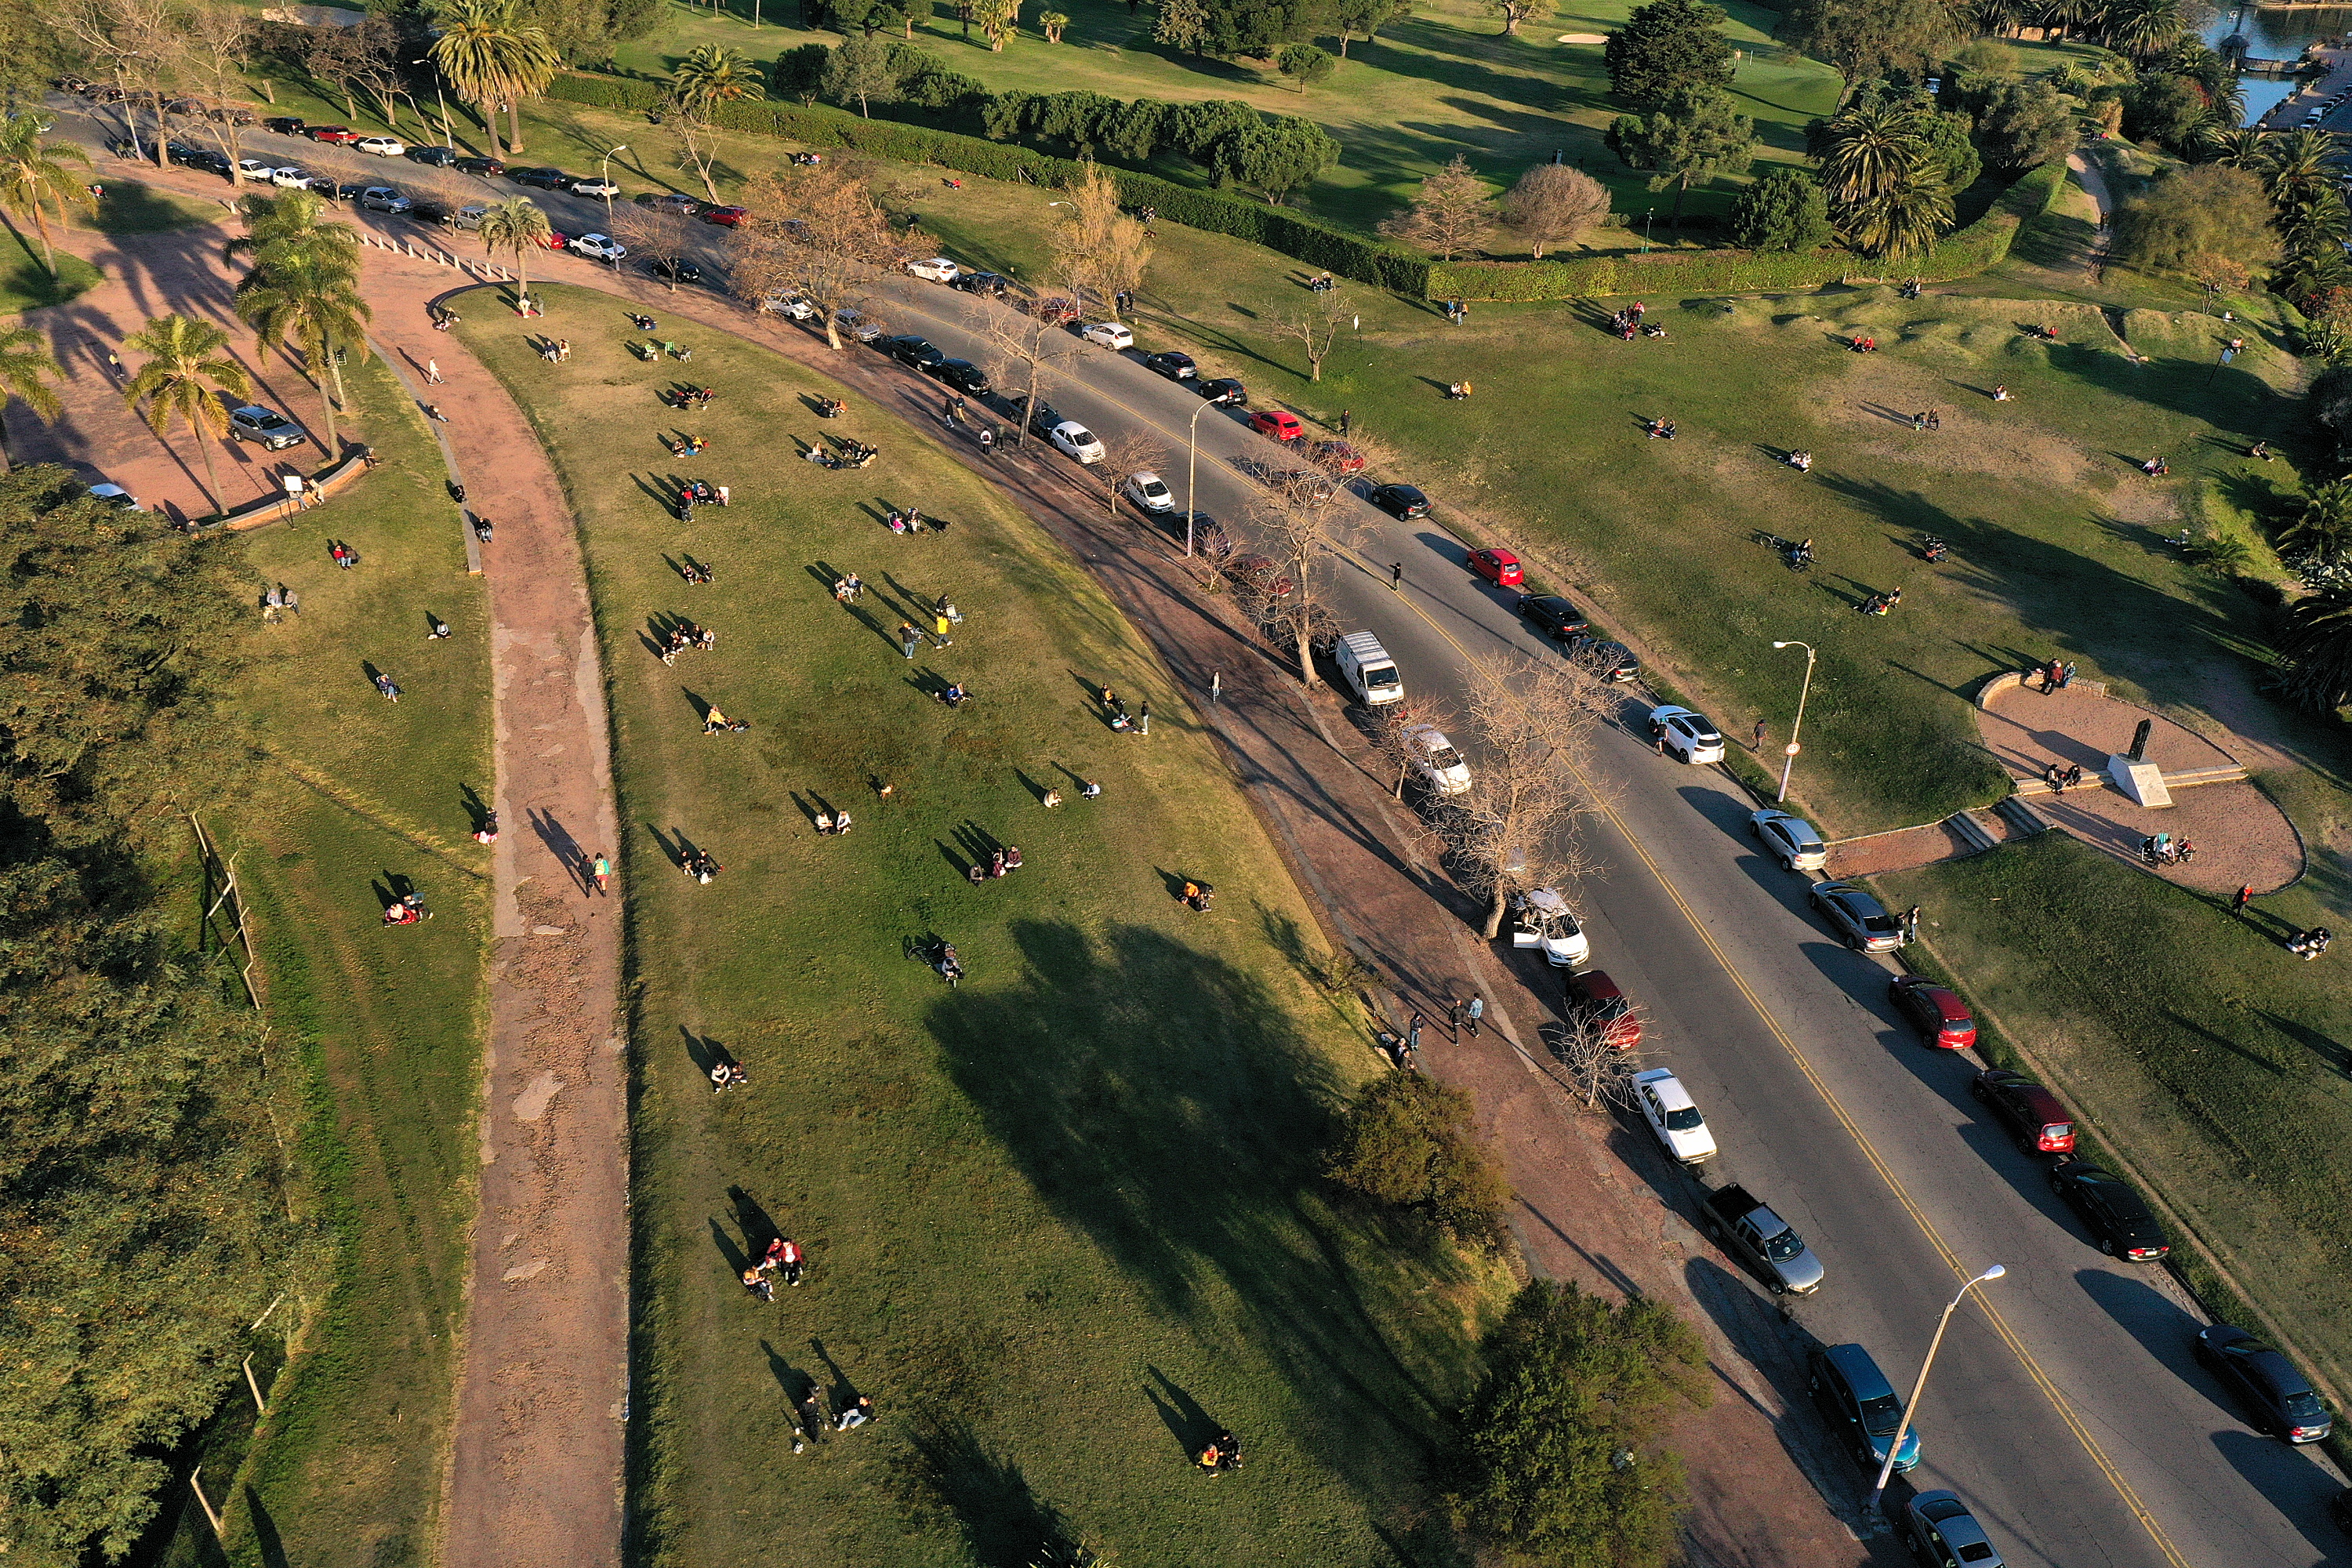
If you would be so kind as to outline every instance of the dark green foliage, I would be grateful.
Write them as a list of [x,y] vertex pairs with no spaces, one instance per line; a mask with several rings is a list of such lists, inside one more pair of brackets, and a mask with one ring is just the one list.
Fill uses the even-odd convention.
[[2279,680],[2281,689],[2296,703],[2315,712],[2329,713],[2352,702],[2352,599],[2337,592],[2310,595],[2296,605],[2280,650],[2286,667]]
[[1649,116],[1619,116],[1607,133],[1607,144],[1631,167],[1654,173],[1649,187],[1654,191],[1675,190],[1669,227],[1679,227],[1683,200],[1691,182],[1717,173],[1743,174],[1752,160],[1756,138],[1752,120],[1737,112],[1735,100],[1719,87],[1682,89]]
[[2162,72],[2145,75],[2123,90],[2124,132],[2134,141],[2158,142],[2169,149],[2186,153],[2193,148],[2198,134],[2213,118],[2208,93],[2196,82],[2185,76]]
[[69,1564],[88,1546],[116,1559],[136,1540],[170,1474],[159,1455],[207,1415],[243,1357],[242,1331],[291,1279],[302,1241],[286,1215],[257,1016],[223,1000],[222,977],[192,953],[187,904],[163,901],[149,870],[189,854],[181,809],[216,799],[228,783],[219,706],[229,678],[241,552],[227,539],[198,543],[142,514],[95,506],[66,470],[45,466],[0,477],[0,550],[10,568],[0,594],[0,1509],[16,1560]]
[[1848,83],[1896,72],[1920,77],[1962,37],[1951,7],[1942,0],[1795,0],[1777,31],[1778,37],[1838,69]]
[[1966,114],[1937,110],[1927,115],[1922,128],[1929,153],[1929,162],[1942,175],[1948,189],[1956,195],[1975,182],[1982,169],[1982,160],[1971,138],[1971,119]]
[[813,104],[822,89],[823,77],[833,50],[822,44],[807,44],[786,51],[779,57],[771,74],[770,90],[775,98],[795,100],[804,105]]
[[1683,1405],[1704,1408],[1711,1400],[1705,1346],[1696,1331],[1661,1303],[1638,1296],[1617,1306],[1570,1285],[1535,1279],[1523,1289],[1485,1347],[1488,1374],[1463,1416],[1448,1502],[1458,1526],[1497,1546],[1557,1568],[1636,1568],[1664,1563],[1672,1554],[1684,1501],[1684,1470],[1678,1457],[1648,1447]]
[[1704,0],[1653,0],[1632,12],[1623,27],[1609,34],[1604,53],[1613,94],[1641,111],[1660,108],[1679,90],[1699,87],[1728,87],[1734,73],[1733,48],[1721,30],[1727,15]]
[[1735,245],[1756,250],[1787,252],[1811,251],[1826,243],[1830,237],[1826,197],[1817,183],[1801,172],[1780,168],[1755,182],[1735,201],[1730,216],[1730,236]]
[[1306,87],[1327,79],[1336,68],[1337,61],[1329,53],[1312,44],[1297,43],[1284,47],[1277,57],[1277,68],[1282,74],[1298,83],[1302,93]]
[[2277,237],[2271,226],[2273,208],[2256,174],[2216,163],[2171,168],[2142,195],[2125,203],[2116,217],[2116,249],[2139,265],[2166,269],[2195,268],[2212,257],[2243,268],[2269,259],[2278,252]]
[[1507,1182],[1476,1135],[1475,1106],[1465,1091],[1439,1085],[1417,1072],[1405,1071],[1373,1079],[1360,1089],[1343,1122],[1325,1170],[1336,1183],[1364,1197],[1417,1213],[1457,1238],[1475,1245],[1498,1245],[1507,1234],[1503,1216],[1512,1196]]
[[2044,80],[2024,82],[1966,74],[1946,87],[1942,99],[1945,107],[1967,113],[1974,121],[1974,137],[1986,163],[1999,172],[2019,174],[2063,153],[2077,134],[2073,109],[2064,97]]

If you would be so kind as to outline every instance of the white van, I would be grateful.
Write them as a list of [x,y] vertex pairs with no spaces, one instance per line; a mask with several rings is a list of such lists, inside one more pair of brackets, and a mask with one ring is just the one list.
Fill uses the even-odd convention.
[[1362,631],[1345,634],[1338,640],[1337,661],[1343,675],[1361,700],[1371,706],[1401,700],[1406,695],[1396,665],[1372,633]]

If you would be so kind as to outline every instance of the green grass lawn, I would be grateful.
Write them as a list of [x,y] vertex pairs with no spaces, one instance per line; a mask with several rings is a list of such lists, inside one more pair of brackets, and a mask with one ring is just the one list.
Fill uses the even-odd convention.
[[218,205],[200,202],[154,186],[128,181],[108,184],[104,199],[99,204],[92,226],[100,232],[119,235],[155,233],[222,222],[226,215]]
[[[239,539],[255,572],[253,605],[271,581],[299,591],[301,615],[252,628],[247,679],[251,794],[238,810],[209,820],[257,916],[264,981],[277,1049],[300,1053],[311,1087],[301,1155],[339,1253],[330,1295],[284,1303],[272,1329],[310,1321],[290,1372],[268,1389],[273,1412],[246,1469],[236,1471],[248,1411],[232,1411],[205,1471],[242,1561],[379,1568],[429,1562],[459,1335],[473,1191],[473,1133],[488,915],[488,851],[470,841],[469,792],[490,796],[488,644],[485,596],[467,567],[437,448],[391,374],[373,363],[347,375],[366,437],[384,459],[373,475],[295,527],[265,528]],[[396,877],[411,878],[436,918],[412,930],[383,930],[377,891]],[[181,1521],[172,1562],[218,1562],[193,1509]],[[387,669],[404,689],[396,706],[376,694],[368,668]],[[357,569],[338,570],[326,550],[339,537],[361,552]],[[425,639],[428,611],[453,627],[447,642]]]
[[[861,405],[836,426],[808,412],[830,384],[764,351],[693,331],[694,375],[721,396],[688,424],[714,444],[704,458],[671,461],[656,435],[679,424],[655,397],[675,377],[628,355],[617,301],[557,287],[540,329],[570,337],[575,359],[555,378],[494,311],[469,311],[462,332],[527,404],[582,516],[613,702],[632,982],[637,1326],[632,1478],[640,1555],[662,1563],[1018,1564],[1064,1533],[1111,1545],[1122,1564],[1452,1562],[1424,1473],[1439,1423],[1466,1389],[1473,1328],[1507,1280],[1418,1250],[1334,1205],[1313,1173],[1335,1105],[1375,1066],[1357,1017],[1314,985],[1321,942],[1272,847],[1146,645],[1072,559],[953,460]],[[812,1381],[877,1398],[879,1425],[791,1454],[791,1403]],[[762,1307],[736,1274],[780,1229],[809,1248],[810,1282]],[[965,613],[952,646],[903,658],[893,628],[942,592]],[[822,431],[879,440],[877,468],[832,475],[796,458]],[[1220,1422],[1251,1445],[1244,1476],[1209,1481],[1185,1467]],[[731,487],[735,503],[679,524],[655,493],[688,476]],[[660,663],[647,637],[682,616],[716,629],[718,651]],[[1154,712],[1149,737],[1109,731],[1091,695],[1106,683]],[[969,978],[951,991],[908,947],[941,937],[958,944]],[[996,841],[1022,847],[1023,869],[974,888],[964,867]],[[950,527],[899,539],[879,519],[911,503]],[[714,1095],[706,1068],[720,1051],[746,1064],[751,1087]],[[1215,914],[1191,914],[1171,894],[1189,876],[1219,887]],[[692,846],[728,868],[710,886],[679,876],[673,857]],[[851,809],[851,836],[818,837],[809,813]],[[706,737],[700,719],[714,702],[751,732]],[[968,682],[975,701],[950,710],[929,693],[944,679]],[[854,608],[828,591],[849,570],[869,585]],[[688,587],[677,563],[713,566],[715,584]]]
[[13,233],[6,243],[0,245],[0,318],[18,317],[25,311],[70,301],[100,281],[99,269],[61,249],[53,252],[57,271],[53,278],[43,257],[37,236],[28,228]]

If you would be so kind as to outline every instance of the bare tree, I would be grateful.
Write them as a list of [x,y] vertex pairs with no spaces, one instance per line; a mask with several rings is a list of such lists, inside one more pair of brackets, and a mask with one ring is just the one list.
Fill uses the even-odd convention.
[[1054,272],[1082,300],[1091,293],[1110,318],[1118,320],[1119,296],[1139,286],[1151,252],[1152,240],[1141,223],[1121,212],[1118,186],[1097,167],[1089,163],[1078,182],[1066,188],[1067,212],[1048,237]]
[[1449,263],[1464,253],[1477,250],[1495,221],[1485,184],[1470,168],[1465,156],[1457,154],[1442,169],[1425,177],[1410,210],[1382,222],[1380,232],[1425,249]]
[[1605,187],[1578,169],[1549,163],[1530,167],[1503,198],[1504,221],[1529,242],[1531,257],[1541,260],[1548,248],[1574,244],[1581,235],[1605,221],[1612,201]]
[[618,210],[614,220],[615,237],[623,241],[633,254],[659,268],[667,266],[666,279],[672,293],[677,292],[678,266],[694,253],[699,239],[698,230],[706,227],[670,209],[633,205]]
[[1276,624],[1291,640],[1302,679],[1312,683],[1316,677],[1312,656],[1314,641],[1328,630],[1329,618],[1320,608],[1315,570],[1324,555],[1348,548],[1360,531],[1351,509],[1337,505],[1338,488],[1320,474],[1310,471],[1272,475],[1265,495],[1251,509],[1252,522],[1263,546],[1293,584],[1292,590],[1272,607]]
[[1120,435],[1097,433],[1105,448],[1105,458],[1088,469],[1105,497],[1108,517],[1115,521],[1128,478],[1140,471],[1155,471],[1167,460],[1168,449],[1150,430],[1138,430]]
[[1022,393],[1013,399],[1022,411],[1015,433],[1016,444],[1026,443],[1029,423],[1048,383],[1051,365],[1076,352],[1079,344],[1046,317],[993,310],[985,316],[984,331],[988,343],[1022,382]]
[[709,119],[707,105],[674,93],[663,101],[663,122],[675,132],[678,144],[678,167],[698,176],[705,186],[707,199],[713,206],[719,204],[713,173],[719,151],[716,128]]
[[[1617,1045],[1626,1026],[1619,1020],[1603,1020],[1590,1014],[1571,1011],[1565,1019],[1542,1025],[1541,1036],[1559,1068],[1552,1075],[1591,1110],[1604,1102],[1625,1107],[1633,1103],[1631,1079],[1640,1065],[1641,1052]],[[1631,1009],[1623,1017],[1634,1016]]]
[[755,304],[782,288],[800,294],[822,318],[830,348],[841,350],[840,313],[862,306],[880,269],[900,258],[900,242],[876,200],[864,171],[852,163],[829,161],[814,167],[796,167],[754,179],[745,199],[752,214],[734,231],[735,291]]
[[1310,293],[1308,304],[1287,310],[1275,320],[1276,329],[1285,340],[1299,342],[1308,363],[1311,381],[1319,383],[1323,365],[1334,348],[1340,331],[1354,316],[1356,309],[1337,288]]
[[1402,801],[1415,765],[1423,758],[1412,733],[1425,725],[1442,731],[1452,719],[1451,710],[1439,700],[1414,693],[1380,707],[1376,711],[1375,727],[1370,736],[1372,752],[1394,775],[1389,786],[1391,795]]
[[230,182],[237,181],[236,167],[244,157],[235,95],[245,90],[244,72],[251,55],[254,35],[254,13],[226,0],[205,0],[184,12],[175,38],[179,70],[190,79],[203,83],[212,102],[211,134],[230,163]]
[[108,76],[125,95],[122,112],[135,140],[139,135],[140,110],[143,106],[153,117],[154,134],[146,151],[160,168],[166,165],[167,128],[163,107],[163,89],[175,52],[175,22],[168,0],[51,0],[40,9],[40,19],[75,46],[97,71]]

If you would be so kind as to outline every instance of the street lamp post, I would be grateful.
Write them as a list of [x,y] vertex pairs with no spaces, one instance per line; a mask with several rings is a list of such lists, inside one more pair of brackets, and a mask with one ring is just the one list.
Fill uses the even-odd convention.
[[1811,644],[1793,640],[1775,641],[1772,646],[1777,649],[1783,649],[1792,645],[1806,649],[1807,660],[1799,705],[1789,742],[1784,750],[1784,765],[1776,803],[1785,802],[1794,760],[1800,750],[1801,726],[1815,660],[1815,650]]
[[1188,426],[1188,460],[1186,502],[1187,519],[1185,557],[1191,558],[1194,552],[1194,533],[1197,512],[1195,506],[1194,484],[1197,460],[1197,424],[1199,417],[1215,405],[1204,399],[1200,402]]
[[1951,1317],[1971,1289],[1978,1285],[2004,1278],[2007,1269],[1997,1262],[1964,1283],[1943,1312],[1912,1389],[1865,1507],[1865,1512],[1877,1512],[1902,1445],[1911,1425],[1937,1353]]
[[606,212],[606,231],[609,237],[612,227],[612,192],[609,178],[609,167],[612,158],[616,154],[629,150],[626,144],[620,144],[607,150],[603,155],[599,184],[604,189],[604,201]]

